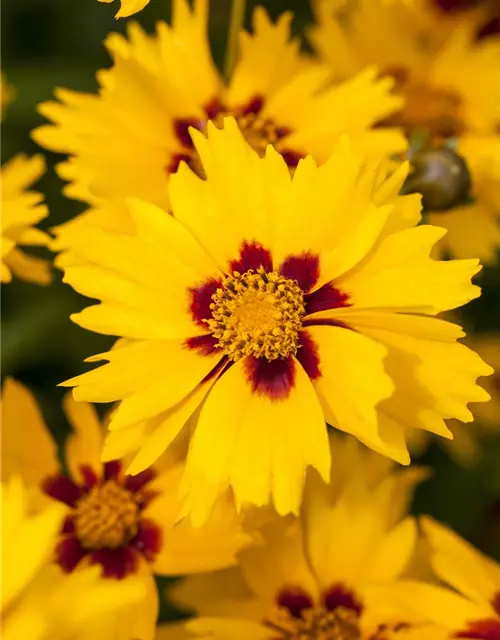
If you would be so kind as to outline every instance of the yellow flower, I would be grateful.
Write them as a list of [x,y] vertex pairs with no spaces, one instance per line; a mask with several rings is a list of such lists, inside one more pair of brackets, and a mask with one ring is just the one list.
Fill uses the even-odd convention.
[[[46,506],[43,510],[34,512],[30,502],[28,492],[19,477],[13,476],[7,484],[2,484],[2,557],[1,630],[3,640],[70,640],[81,639],[82,628],[104,628],[118,611],[135,604],[136,600],[143,596],[142,587],[137,581],[117,586],[102,585],[96,569],[88,568],[69,579],[49,560],[64,517],[64,510],[57,504]],[[90,636],[96,640],[104,640],[103,636],[95,634]]]
[[15,95],[15,91],[13,87],[7,82],[5,75],[1,72],[0,83],[0,101],[1,115],[1,119],[3,122],[5,112],[5,108],[14,100]]
[[[118,18],[124,17],[128,17],[138,12],[144,8],[149,2],[149,0],[121,0],[120,8],[115,17]],[[101,2],[109,3],[114,0],[98,0]]]
[[[59,101],[40,104],[40,112],[54,123],[35,129],[34,137],[43,147],[70,155],[69,160],[59,166],[59,175],[72,183],[65,189],[68,195],[96,205],[104,199],[118,200],[134,195],[165,208],[169,206],[167,186],[170,174],[177,172],[180,163],[185,162],[200,171],[201,164],[189,133],[189,126],[205,131],[209,120],[220,126],[224,115],[234,115],[248,142],[263,156],[268,143],[272,143],[283,155],[292,169],[306,153],[323,163],[329,156],[332,146],[341,134],[349,133],[356,148],[373,156],[406,150],[405,137],[395,128],[369,129],[400,106],[401,100],[388,92],[394,83],[389,79],[378,79],[375,69],[367,69],[348,82],[334,87],[325,86],[328,69],[305,63],[298,41],[290,36],[291,14],[286,13],[274,24],[260,6],[253,15],[254,33],[241,33],[241,55],[228,86],[224,83],[211,57],[207,35],[208,6],[206,0],[197,0],[191,10],[186,0],[173,0],[173,25],[158,23],[156,36],[146,36],[137,24],[130,25],[127,38],[117,34],[110,35],[105,44],[114,60],[113,68],[99,72],[100,94],[93,95],[58,89],[56,95]],[[84,214],[83,221],[101,224],[102,209]],[[122,207],[116,214],[119,222],[123,216],[125,226],[129,219]]]
[[47,208],[43,203],[43,196],[33,191],[28,191],[29,187],[42,175],[45,169],[45,163],[43,157],[39,155],[29,158],[23,155],[17,155],[3,166],[1,172],[2,193],[1,198],[2,211],[1,224],[1,282],[10,282],[13,274],[21,279],[40,284],[48,284],[51,280],[50,268],[46,261],[25,254],[19,247],[24,245],[33,246],[46,246],[50,236],[32,226],[47,216]]
[[[115,619],[106,637],[122,637],[126,640],[153,638],[158,606],[157,593],[152,574],[174,575],[223,567],[235,562],[235,552],[251,539],[240,528],[232,505],[221,502],[206,527],[194,530],[187,521],[175,523],[180,507],[177,490],[183,466],[174,460],[165,471],[148,470],[133,477],[123,474],[120,461],[114,460],[103,465],[100,461],[102,445],[102,428],[92,407],[67,397],[65,401],[66,414],[74,430],[66,442],[65,459],[70,475],[64,475],[57,459],[56,445],[44,424],[32,395],[19,383],[7,379],[2,396],[2,473],[4,478],[20,473],[38,500],[49,497],[64,507],[64,521],[51,548],[56,563],[69,578],[89,564],[99,566],[98,576],[101,583],[114,585],[140,581],[147,596]],[[95,639],[93,628],[85,638]]]
[[500,564],[481,553],[451,530],[429,518],[424,518],[422,522],[423,529],[430,543],[433,569],[440,580],[451,587],[453,591],[437,586],[416,582],[403,583],[399,592],[400,601],[408,604],[414,612],[424,616],[430,621],[442,625],[447,631],[446,638],[457,638],[496,640],[500,635]]
[[[474,24],[457,23],[441,46],[422,46],[422,34],[419,28],[418,10],[385,3],[381,0],[362,0],[340,14],[335,12],[328,1],[317,4],[318,26],[311,32],[311,42],[338,79],[349,78],[367,65],[376,64],[384,77],[392,77],[396,83],[396,93],[406,101],[402,112],[385,122],[402,125],[409,137],[424,136],[432,148],[450,140],[457,142],[457,151],[465,159],[472,177],[472,195],[475,201],[471,204],[430,212],[429,221],[449,229],[441,248],[458,257],[478,257],[483,261],[494,261],[500,242],[500,137],[497,132],[500,119],[500,42],[493,38],[477,43]],[[452,190],[453,174],[442,181],[443,189],[448,195]],[[462,177],[455,186],[458,194],[466,183]]]
[[250,640],[314,638],[370,640],[387,638],[389,633],[404,629],[406,634],[415,624],[423,634],[418,619],[393,605],[393,598],[398,589],[398,580],[404,573],[414,551],[417,534],[414,518],[404,516],[415,485],[422,477],[422,470],[417,468],[395,473],[393,466],[379,467],[376,454],[361,450],[351,438],[333,442],[332,453],[335,461],[330,486],[326,485],[316,474],[311,474],[306,485],[303,508],[300,517],[277,518],[270,513],[262,528],[263,543],[240,553],[239,567],[189,578],[173,588],[174,601],[197,612],[201,617],[185,625],[192,634],[214,639],[243,638]]
[[138,229],[134,236],[90,228],[82,229],[73,248],[75,263],[66,267],[65,280],[81,293],[103,301],[72,317],[84,328],[128,339],[109,352],[90,359],[109,363],[68,381],[77,400],[121,403],[112,418],[106,456],[116,457],[115,448],[138,452],[128,471],[135,474],[150,466],[182,431],[191,440],[183,482],[187,508],[198,522],[204,520],[217,496],[232,486],[238,508],[246,502],[262,505],[272,500],[280,514],[298,511],[305,471],[310,464],[328,477],[330,460],[325,422],[351,434],[374,449],[405,464],[410,462],[403,435],[407,428],[425,429],[450,438],[443,418],[473,419],[465,403],[489,399],[474,379],[492,372],[474,353],[455,341],[463,335],[460,327],[429,316],[460,305],[480,294],[469,280],[479,269],[477,260],[440,262],[428,258],[432,246],[445,232],[430,225],[412,228],[419,220],[419,196],[397,196],[407,171],[405,165],[389,177],[380,162],[368,163],[343,142],[319,169],[311,157],[301,161],[292,177],[285,161],[271,146],[263,159],[247,144],[234,119],[228,117],[222,130],[210,124],[207,139],[200,132],[191,132],[203,163],[204,179],[184,165],[170,182],[173,217],[149,203],[132,200],[129,207]]
[[[459,464],[465,467],[475,465],[480,459],[483,452],[482,439],[486,436],[497,435],[500,431],[500,336],[496,334],[479,334],[466,340],[467,346],[478,353],[494,370],[493,375],[485,380],[483,385],[491,400],[487,403],[478,404],[474,408],[475,423],[466,426],[455,420],[449,421],[448,426],[454,436],[453,440],[440,440],[449,455]],[[419,452],[428,445],[430,433],[413,431],[408,434],[408,444],[410,451],[414,454]]]

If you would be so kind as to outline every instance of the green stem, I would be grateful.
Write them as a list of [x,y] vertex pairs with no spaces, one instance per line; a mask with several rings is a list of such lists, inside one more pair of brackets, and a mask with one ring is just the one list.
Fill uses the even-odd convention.
[[244,23],[246,0],[232,0],[232,5],[229,29],[224,68],[224,75],[227,82],[229,82],[235,66],[238,54],[239,35]]

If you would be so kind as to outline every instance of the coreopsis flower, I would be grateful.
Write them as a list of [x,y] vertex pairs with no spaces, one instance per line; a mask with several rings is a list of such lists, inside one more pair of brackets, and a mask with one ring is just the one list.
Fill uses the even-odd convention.
[[[401,105],[401,99],[389,93],[394,81],[377,78],[376,70],[366,69],[350,81],[337,86],[326,86],[328,70],[306,62],[300,52],[299,41],[290,37],[291,14],[286,13],[274,24],[261,7],[256,9],[253,18],[254,32],[241,34],[241,54],[228,85],[223,81],[211,57],[207,35],[208,2],[197,0],[191,10],[186,0],[174,0],[172,26],[159,22],[155,36],[146,36],[138,25],[130,25],[127,38],[116,33],[108,37],[105,45],[113,58],[113,67],[98,74],[100,87],[98,95],[56,90],[58,101],[40,104],[39,111],[54,123],[35,129],[34,139],[46,148],[69,155],[69,160],[59,166],[60,176],[70,181],[65,194],[94,204],[136,196],[165,208],[169,207],[168,190],[169,175],[177,173],[181,161],[201,172],[201,163],[189,132],[191,126],[204,132],[211,121],[220,126],[224,116],[233,115],[249,144],[262,156],[268,144],[274,144],[292,170],[302,156],[310,154],[319,162],[325,161],[340,134],[349,133],[356,147],[364,152],[378,155],[403,151],[406,147],[405,137],[395,128],[371,128],[373,124],[390,115]],[[103,226],[111,216],[98,207],[78,219]],[[114,211],[117,223],[131,224],[124,207]]]
[[403,110],[385,122],[402,126],[415,149],[411,156],[415,172],[408,184],[423,194],[425,208],[429,211],[429,222],[445,227],[449,231],[440,246],[443,251],[458,257],[477,257],[486,262],[494,261],[500,242],[500,137],[497,132],[500,119],[500,42],[496,39],[477,41],[473,24],[458,22],[439,46],[423,46],[421,30],[416,28],[419,10],[408,7],[388,5],[381,0],[361,0],[340,14],[334,11],[327,0],[317,3],[318,26],[311,31],[311,40],[319,54],[339,79],[349,78],[367,65],[377,64],[381,75],[395,79],[395,92],[405,100]]
[[[480,461],[483,453],[483,445],[487,438],[500,433],[500,336],[496,334],[480,334],[469,337],[466,342],[468,346],[479,354],[494,370],[494,374],[484,380],[484,387],[491,399],[488,403],[480,403],[474,407],[475,422],[467,426],[455,420],[449,421],[448,426],[454,435],[453,440],[439,440],[450,456],[461,466],[468,467],[475,465]],[[418,453],[427,445],[430,439],[430,433],[413,431],[409,435],[409,448],[412,453]]]
[[344,142],[319,169],[311,157],[300,161],[292,177],[284,158],[270,145],[263,159],[247,144],[235,120],[228,117],[222,130],[210,124],[207,138],[199,132],[191,132],[202,163],[204,178],[184,164],[170,182],[173,216],[151,204],[133,200],[129,207],[138,229],[133,235],[83,227],[72,249],[74,261],[66,266],[64,279],[81,293],[103,301],[72,317],[78,324],[91,330],[125,338],[115,349],[90,359],[109,363],[66,382],[77,400],[120,403],[111,420],[106,457],[116,457],[115,450],[137,452],[128,470],[135,475],[151,465],[181,432],[191,439],[183,482],[187,510],[196,521],[204,521],[218,495],[231,486],[239,509],[246,502],[262,505],[272,500],[280,514],[298,511],[306,468],[312,465],[327,479],[331,462],[325,422],[353,435],[370,447],[405,464],[410,462],[403,435],[408,428],[424,429],[451,438],[443,418],[473,419],[465,403],[489,398],[474,380],[493,371],[476,354],[455,341],[464,334],[459,327],[430,316],[476,297],[480,290],[469,281],[479,269],[477,260],[440,262],[429,259],[429,252],[445,231],[431,226],[412,228],[420,218],[419,196],[397,196],[406,174],[405,165],[389,177],[383,165],[367,163]]
[[[4,384],[2,399],[2,477],[20,474],[36,497],[49,497],[64,508],[64,520],[51,550],[55,562],[69,578],[89,565],[98,565],[100,581],[114,585],[141,580],[145,596],[136,606],[115,617],[105,637],[122,638],[128,640],[153,638],[158,609],[158,597],[152,574],[173,575],[222,567],[235,562],[235,552],[250,540],[237,521],[232,505],[219,504],[210,522],[201,529],[193,529],[187,521],[175,523],[180,509],[177,489],[182,469],[179,463],[169,465],[167,470],[150,469],[133,477],[124,475],[119,459],[101,464],[102,429],[93,407],[66,397],[65,404],[66,414],[74,429],[65,445],[65,461],[70,475],[64,474],[57,458],[56,445],[44,424],[35,401],[27,389],[9,378]],[[81,639],[93,640],[95,629]]]
[[491,558],[484,555],[450,529],[427,517],[422,520],[422,527],[430,544],[432,565],[437,576],[443,584],[451,586],[452,591],[440,586],[417,582],[406,582],[402,584],[399,594],[400,601],[408,604],[415,613],[419,612],[429,620],[441,625],[447,630],[443,638],[466,638],[470,640],[496,640],[500,635],[500,564]]
[[[149,2],[149,0],[120,0],[120,8],[115,17],[118,18],[124,17],[128,17],[138,12],[144,8]],[[101,2],[108,3],[113,2],[113,0],[98,0]]]
[[412,637],[428,638],[418,619],[393,606],[391,601],[415,549],[417,531],[413,517],[405,517],[405,508],[422,471],[415,468],[399,472],[390,467],[373,475],[374,467],[370,459],[378,455],[355,447],[351,437],[336,443],[331,452],[335,460],[330,485],[326,485],[316,474],[311,474],[306,485],[303,508],[300,517],[277,518],[269,515],[262,527],[263,544],[242,551],[238,567],[188,578],[172,588],[173,601],[194,611],[201,617],[187,623],[186,630],[196,636],[218,640],[230,638],[246,638],[250,640],[282,640],[296,638],[314,638],[370,640],[412,636],[407,634],[416,627],[421,634]]
[[[50,561],[54,544],[64,518],[64,510],[57,504],[45,505],[41,510],[33,509],[29,492],[18,476],[12,476],[8,483],[2,484],[1,491],[2,523],[2,549],[1,631],[3,640],[80,640],[83,628],[105,628],[109,621],[121,610],[131,606],[143,596],[142,584],[137,581],[112,586],[103,584],[95,568],[87,568],[69,579]],[[104,637],[94,633],[93,638],[99,639]]]
[[50,266],[46,261],[26,254],[20,247],[29,246],[46,246],[49,242],[49,236],[33,226],[47,216],[48,212],[43,200],[43,195],[30,190],[30,186],[39,179],[45,169],[45,163],[41,154],[29,158],[20,153],[2,166],[1,173],[1,278],[1,282],[10,282],[13,275],[24,280],[41,284],[48,284],[51,280]]

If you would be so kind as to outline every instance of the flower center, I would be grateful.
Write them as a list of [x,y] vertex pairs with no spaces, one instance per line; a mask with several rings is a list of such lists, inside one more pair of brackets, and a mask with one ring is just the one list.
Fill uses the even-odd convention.
[[222,349],[229,358],[235,361],[244,356],[253,356],[270,360],[296,354],[299,342],[299,334],[305,309],[302,291],[297,282],[274,272],[267,272],[261,267],[256,270],[251,269],[242,274],[236,272],[225,278],[220,288],[213,294],[210,306],[212,317],[206,321],[213,335],[218,341],[217,346]]
[[180,162],[184,161],[201,177],[205,177],[201,161],[193,144],[189,132],[189,128],[193,127],[206,134],[208,122],[212,121],[218,128],[223,128],[225,117],[230,116],[234,117],[243,135],[250,146],[263,158],[268,144],[277,147],[285,161],[291,169],[295,167],[303,154],[287,148],[283,148],[283,141],[291,132],[287,127],[279,126],[271,119],[263,115],[264,101],[261,97],[254,97],[245,104],[238,107],[229,108],[216,99],[205,107],[205,117],[197,118],[184,118],[174,121],[174,129],[183,149],[178,153],[174,154],[168,167],[169,174],[177,171]]
[[262,157],[264,156],[266,149],[269,144],[275,145],[285,134],[285,130],[278,127],[272,120],[263,117],[258,113],[249,113],[240,115],[222,112],[212,120],[217,127],[222,128],[224,117],[229,115],[233,115],[243,135],[250,146]]
[[305,608],[299,617],[292,616],[288,609],[284,607],[278,607],[272,618],[264,620],[264,626],[273,631],[273,640],[362,640],[358,622],[358,616],[356,612],[346,607],[336,607],[334,611],[329,611],[322,607]]
[[409,137],[417,131],[423,131],[428,134],[432,142],[438,143],[461,134],[466,128],[462,118],[462,100],[456,92],[447,88],[434,86],[430,84],[413,79],[404,68],[388,70],[389,75],[392,75],[396,82],[395,90],[404,98],[405,104],[402,110],[389,119],[391,124],[403,127]]
[[94,486],[89,493],[79,500],[76,506],[76,512],[74,521],[76,533],[82,547],[88,549],[117,548],[127,544],[138,533],[139,507],[132,493],[121,486],[114,480],[108,480],[103,486]]

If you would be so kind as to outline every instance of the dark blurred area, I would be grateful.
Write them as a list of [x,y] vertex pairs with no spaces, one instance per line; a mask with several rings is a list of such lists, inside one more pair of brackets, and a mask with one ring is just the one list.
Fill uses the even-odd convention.
[[[2,0],[2,70],[16,92],[16,99],[8,108],[2,131],[2,163],[18,152],[33,153],[39,151],[30,138],[30,131],[44,120],[36,113],[36,104],[51,97],[54,87],[62,86],[80,90],[95,91],[95,71],[111,63],[101,42],[110,31],[124,32],[127,21],[113,19],[119,3],[103,4],[93,0]],[[13,376],[28,385],[36,394],[48,423],[60,441],[68,428],[59,405],[64,391],[56,384],[84,370],[83,358],[107,349],[112,341],[79,328],[70,321],[69,315],[86,307],[86,300],[61,283],[60,276],[56,271],[53,284],[46,288],[15,281],[2,289],[2,376]],[[443,449],[433,443],[421,461],[434,467],[434,476],[419,489],[415,506],[416,512],[428,512],[451,526],[490,553],[500,557],[500,439],[492,437],[485,443],[483,459],[474,469],[463,469],[449,459]],[[477,332],[500,330],[499,268],[488,268],[478,279],[484,290],[483,297],[468,306],[463,315],[466,327]],[[61,193],[62,183],[54,173],[53,166],[60,158],[53,154],[46,154],[49,170],[36,187],[46,195],[51,214],[44,226],[49,227],[69,219],[84,208],[83,204],[65,199]],[[214,0],[212,4],[211,37],[216,60],[220,63],[224,52],[230,1]],[[296,16],[294,27],[298,33],[312,18],[309,4],[304,0],[265,0],[264,4],[274,17],[284,10],[293,10]],[[170,18],[170,0],[151,0],[150,4],[134,18],[149,31],[153,30],[156,20]],[[257,3],[249,2],[247,9],[247,26],[252,9]]]

